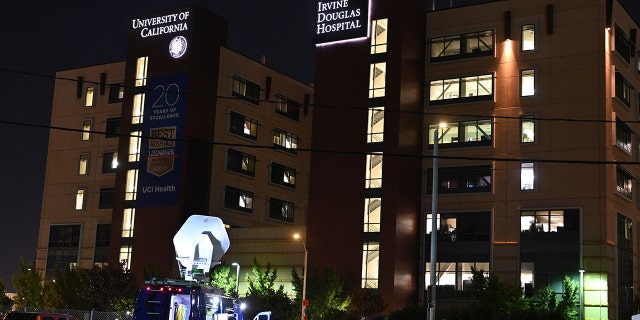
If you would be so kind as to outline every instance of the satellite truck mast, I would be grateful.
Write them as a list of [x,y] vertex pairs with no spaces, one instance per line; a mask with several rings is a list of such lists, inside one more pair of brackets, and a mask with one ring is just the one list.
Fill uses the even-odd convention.
[[222,289],[206,285],[209,278],[210,267],[220,264],[220,260],[229,248],[230,244],[226,229],[221,219],[216,217],[200,215],[192,215],[185,222],[173,238],[176,255],[182,279],[166,279],[162,280],[150,279],[140,291],[136,300],[133,316],[133,320],[243,320],[243,316],[239,301],[235,298],[225,296]]

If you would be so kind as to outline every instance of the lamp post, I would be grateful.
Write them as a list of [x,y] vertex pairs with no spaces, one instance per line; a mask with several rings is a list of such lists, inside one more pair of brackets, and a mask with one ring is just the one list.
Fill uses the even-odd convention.
[[305,320],[305,307],[306,293],[307,265],[308,251],[305,242],[297,232],[293,237],[301,242],[303,246],[304,250],[304,261],[303,282],[302,296],[301,307],[301,320]]
[[437,225],[438,193],[438,155],[439,129],[445,127],[444,123],[441,123],[434,131],[433,162],[432,200],[431,243],[430,261],[431,267],[430,275],[431,293],[431,300],[429,308],[429,320],[435,320],[436,296],[436,266],[437,234]]
[[239,297],[239,276],[240,266],[237,262],[233,262],[235,263],[231,263],[233,264],[231,265],[236,267],[236,284],[235,291],[237,296]]
[[579,290],[579,312],[580,314],[579,319],[585,319],[584,314],[584,300],[583,296],[584,290],[584,277],[585,269],[581,268],[579,270],[579,277],[580,275],[579,283],[580,287]]

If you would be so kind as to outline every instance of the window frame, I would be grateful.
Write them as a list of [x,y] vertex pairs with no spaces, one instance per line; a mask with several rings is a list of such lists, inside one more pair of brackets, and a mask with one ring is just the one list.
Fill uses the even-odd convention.
[[[234,187],[227,185],[225,188],[224,203],[224,207],[228,209],[239,211],[247,213],[253,213],[254,193],[250,191]],[[240,206],[240,200],[242,196],[246,196],[249,200],[247,206]]]
[[618,165],[616,168],[616,193],[630,200],[633,200],[633,192],[634,178],[632,174],[628,170],[623,167]]
[[120,103],[123,101],[124,95],[124,84],[122,83],[114,83],[109,85],[109,90],[108,103],[111,104]]
[[[228,148],[227,153],[226,170],[242,174],[247,176],[254,177],[256,172],[255,173],[256,156],[248,153],[243,152],[239,150]],[[243,169],[245,161],[247,159],[247,169]],[[235,161],[239,160],[239,163],[235,163]]]
[[[520,69],[519,76],[519,82],[520,86],[519,87],[519,91],[520,97],[533,97],[537,95],[537,70],[534,68],[527,68],[523,69]],[[532,77],[532,83],[527,83],[527,85],[525,88],[525,76]],[[525,73],[528,73],[531,72],[531,75],[525,75]]]
[[631,155],[633,147],[633,137],[634,133],[632,129],[622,120],[618,118],[616,121],[616,146],[627,153],[627,154]]
[[631,60],[631,52],[632,44],[627,34],[619,25],[615,25],[614,32],[615,32],[614,37],[615,44],[614,47],[614,51],[618,53],[618,55],[622,58],[629,64]]
[[[272,162],[271,165],[271,173],[270,182],[279,185],[294,189],[295,189],[296,185],[296,175],[297,173],[295,168],[287,166],[283,164]],[[289,183],[285,181],[285,176],[288,171],[293,178],[293,183]]]
[[[92,137],[93,125],[94,122],[93,119],[83,119],[81,124],[82,128],[81,137],[81,141],[91,141]],[[88,125],[88,130],[87,127],[87,123]]]
[[[495,55],[496,40],[494,28],[479,31],[456,34],[452,34],[443,36],[431,37],[429,40],[429,59],[430,63],[441,62],[461,59],[491,56]],[[457,51],[455,50],[450,54],[446,54],[446,49],[457,40],[459,45]],[[483,41],[480,40],[489,36],[491,37],[491,42],[490,47]],[[442,50],[436,51],[435,44],[438,43],[442,43]],[[477,46],[469,46],[469,43],[473,43],[473,39],[477,42]],[[484,50],[480,43],[485,43],[485,48],[489,48],[488,50]],[[444,55],[440,54],[436,55],[434,54],[438,52],[444,52]]]
[[90,153],[81,153],[79,157],[78,170],[78,175],[81,176],[87,176],[89,175],[90,165]]
[[[258,125],[258,120],[230,110],[229,117],[229,132],[235,135],[255,141],[257,141],[257,136],[259,124]],[[247,123],[248,125],[249,133],[244,132],[247,128]],[[251,134],[252,131],[256,134]]]
[[298,102],[284,96],[285,95],[277,94],[276,93],[274,101],[274,107],[275,113],[283,116],[287,118],[295,121],[299,121],[299,117],[301,104]]
[[[494,123],[493,118],[488,117],[486,118],[480,118],[476,120],[467,120],[448,123],[446,127],[442,128],[439,124],[429,124],[429,127],[427,135],[428,145],[428,149],[433,149],[434,139],[433,133],[437,128],[439,132],[439,147],[444,149],[447,148],[460,148],[486,146],[493,146],[493,139]],[[477,128],[475,137],[467,136],[470,131],[466,129],[472,127]],[[490,134],[488,134],[481,128],[489,123]],[[482,133],[479,137],[478,133]]]
[[115,188],[111,187],[103,187],[101,188],[100,189],[99,196],[98,209],[102,210],[103,209],[113,209],[113,203],[115,192]]
[[[109,173],[114,173],[117,171],[118,163],[118,152],[116,151],[109,151],[111,152],[107,152],[103,153],[102,170],[102,174]],[[115,168],[113,165],[115,161]]]
[[[276,149],[281,150],[293,154],[297,154],[298,142],[298,135],[280,128],[274,127],[272,131],[272,137],[273,145]],[[287,141],[291,142],[291,147],[287,147]]]
[[[485,101],[494,101],[495,91],[495,73],[486,73],[460,77],[430,80],[429,83],[429,97],[428,102],[429,106],[435,106],[472,102]],[[464,96],[460,96],[469,88],[466,84],[476,82],[476,94],[470,93],[464,93]],[[490,78],[490,82],[491,86],[490,90],[481,85],[487,78]],[[480,87],[490,92],[491,93],[479,95],[478,92]],[[434,100],[434,90],[439,87],[441,89],[435,92],[439,94],[437,96]],[[451,90],[452,87],[457,87],[457,90]],[[446,96],[448,92],[449,97]]]
[[105,128],[105,139],[117,138],[120,136],[121,122],[121,117],[111,117],[106,119]]
[[85,88],[85,102],[84,104],[85,108],[91,108],[95,107],[96,101],[96,91],[94,86],[89,86]]
[[74,210],[77,211],[84,211],[86,210],[88,194],[88,189],[84,187],[80,187],[82,188],[76,188],[76,190],[74,200]]
[[[535,51],[537,47],[537,27],[536,23],[526,23],[521,25],[520,30],[521,41],[520,42],[520,51],[524,53],[531,52]],[[533,48],[529,49],[525,49],[525,31],[534,30],[532,31],[533,37],[533,41],[527,41],[526,43],[531,43]],[[532,27],[532,29],[524,29],[528,27]]]
[[231,94],[232,96],[248,102],[254,105],[259,106],[261,89],[260,85],[246,79],[236,75],[232,75]]
[[[536,187],[537,183],[536,174],[537,168],[536,163],[532,162],[520,162],[520,191],[525,192],[529,192],[536,191]],[[531,171],[531,177],[524,176]]]
[[269,203],[268,218],[274,220],[282,222],[293,223],[294,219],[295,204],[292,202],[278,198],[270,197],[269,199]]
[[630,109],[631,103],[631,94],[634,89],[631,84],[627,79],[620,71],[615,71],[615,97],[624,105]]
[[[438,193],[443,194],[493,193],[493,178],[494,169],[492,164],[486,164],[484,165],[447,167],[438,168]],[[433,168],[428,168],[427,173],[427,193],[432,192]],[[477,186],[478,181],[484,182],[486,185]],[[474,182],[471,186],[466,182]],[[489,176],[489,182],[485,179]],[[469,180],[473,177],[473,181]]]
[[[536,134],[537,136],[536,129],[537,125],[536,120],[534,115],[528,114],[526,115],[521,115],[520,118],[520,143],[524,144],[528,144],[535,143],[536,141]],[[526,132],[529,128],[525,128],[525,123],[531,123],[533,138],[529,138],[529,137]]]

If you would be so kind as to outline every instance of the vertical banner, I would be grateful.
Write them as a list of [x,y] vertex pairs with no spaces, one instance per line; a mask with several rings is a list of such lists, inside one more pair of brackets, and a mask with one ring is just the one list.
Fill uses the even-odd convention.
[[141,207],[164,206],[175,206],[179,204],[181,172],[183,153],[183,144],[187,91],[187,75],[167,75],[149,78],[147,82],[147,88],[144,109],[140,168],[139,170],[136,206]]

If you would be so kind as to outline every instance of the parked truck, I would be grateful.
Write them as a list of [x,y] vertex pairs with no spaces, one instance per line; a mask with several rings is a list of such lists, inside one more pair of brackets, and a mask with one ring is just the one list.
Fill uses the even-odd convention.
[[134,309],[133,320],[244,320],[239,300],[225,295],[222,289],[204,284],[209,277],[209,271],[212,265],[220,264],[220,260],[229,248],[229,240],[223,221],[216,217],[197,215],[191,215],[173,238],[178,264],[182,279],[149,279],[140,291],[137,297]]

